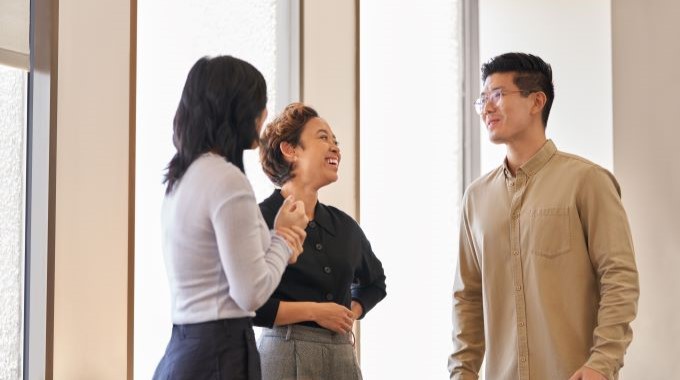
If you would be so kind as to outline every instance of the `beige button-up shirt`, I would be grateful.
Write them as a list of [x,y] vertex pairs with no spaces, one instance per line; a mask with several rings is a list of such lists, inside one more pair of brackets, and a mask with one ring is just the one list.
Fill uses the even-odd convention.
[[454,351],[449,360],[450,379],[475,379],[485,357],[485,379],[566,380],[584,364],[611,379],[616,379],[623,364],[624,353],[632,338],[630,322],[635,318],[639,293],[638,277],[628,222],[621,202],[619,185],[608,171],[582,158],[557,151],[551,140],[512,176],[505,164],[470,185],[464,197],[461,223],[460,246],[453,293]]

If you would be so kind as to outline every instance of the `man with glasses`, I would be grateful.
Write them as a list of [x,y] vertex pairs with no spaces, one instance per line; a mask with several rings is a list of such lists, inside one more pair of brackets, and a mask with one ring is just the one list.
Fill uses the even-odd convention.
[[485,124],[492,142],[506,145],[507,155],[502,165],[472,183],[465,193],[461,219],[460,245],[453,292],[454,351],[449,360],[450,379],[476,379],[484,358],[486,379],[555,379],[586,380],[617,379],[625,351],[632,339],[630,324],[636,316],[639,293],[638,278],[629,226],[621,201],[619,184],[611,173],[588,160],[558,151],[554,143],[546,138],[545,130],[554,96],[551,66],[538,57],[520,53],[507,53],[494,58],[482,66],[483,91],[475,106]]

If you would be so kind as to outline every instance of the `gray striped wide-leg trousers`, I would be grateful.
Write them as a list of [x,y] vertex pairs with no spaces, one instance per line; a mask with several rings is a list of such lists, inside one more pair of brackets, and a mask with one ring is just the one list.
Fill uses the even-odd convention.
[[363,380],[353,345],[354,341],[352,333],[340,334],[321,328],[296,325],[290,325],[269,329],[264,329],[258,343],[258,348],[260,352],[263,380]]

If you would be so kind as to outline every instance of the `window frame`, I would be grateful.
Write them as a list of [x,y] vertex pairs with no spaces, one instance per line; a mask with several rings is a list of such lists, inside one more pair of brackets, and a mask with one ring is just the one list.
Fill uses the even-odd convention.
[[27,101],[25,226],[24,311],[23,377],[27,379],[40,378],[52,379],[52,356],[53,312],[54,286],[54,231],[56,131],[57,57],[58,0],[30,0],[30,66],[28,74]]

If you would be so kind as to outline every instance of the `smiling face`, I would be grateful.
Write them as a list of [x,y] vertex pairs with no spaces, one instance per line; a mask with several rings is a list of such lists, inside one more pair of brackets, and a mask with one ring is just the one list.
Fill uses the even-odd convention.
[[538,128],[543,129],[540,123],[540,112],[542,105],[537,105],[535,97],[536,93],[531,93],[526,96],[520,90],[514,82],[514,73],[495,73],[486,78],[482,96],[490,94],[496,90],[500,90],[502,94],[496,103],[490,100],[486,102],[482,110],[481,115],[489,133],[489,137],[492,142],[498,144],[506,144],[516,142],[524,139],[536,132],[534,129]]
[[327,122],[323,119],[315,116],[306,123],[300,137],[300,142],[294,149],[293,157],[294,171],[294,176],[292,181],[300,181],[317,189],[337,181],[338,177],[338,171],[341,158],[340,150],[338,146],[336,138]]

